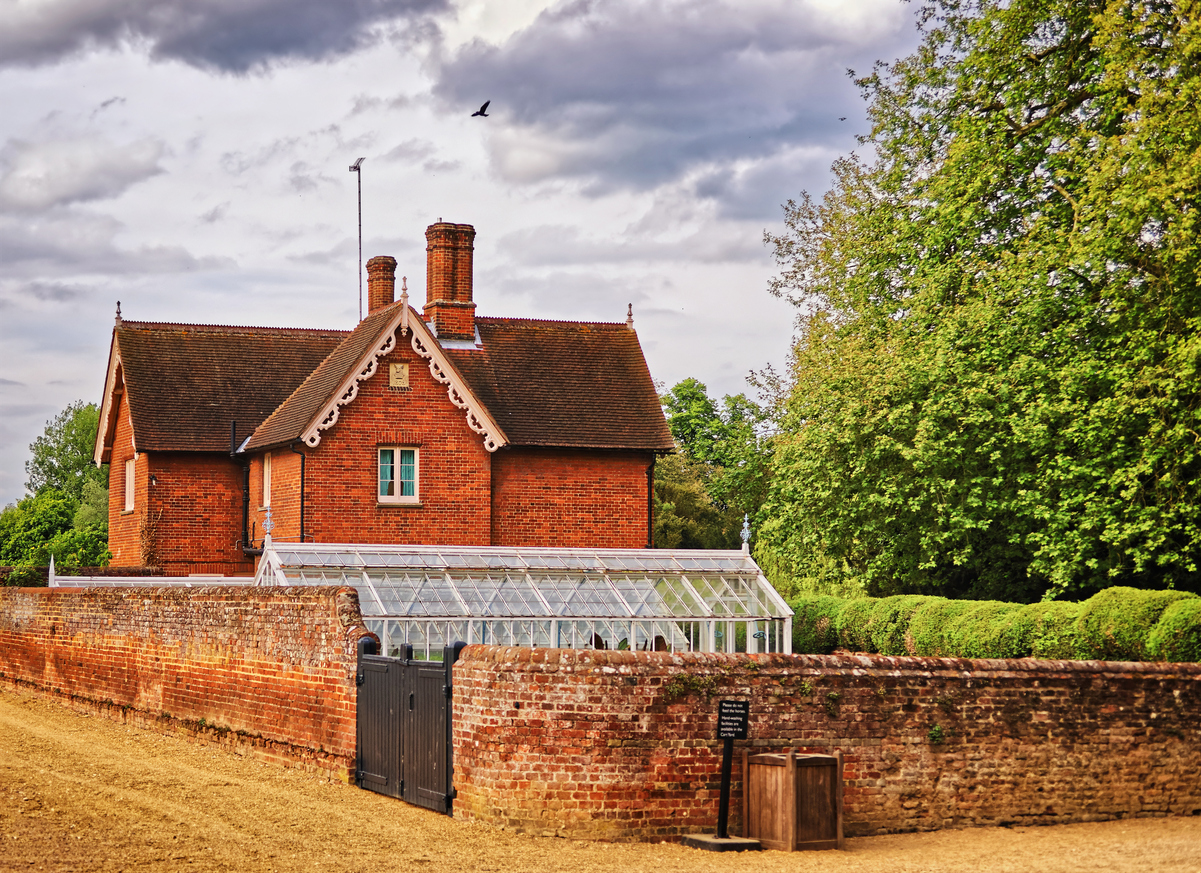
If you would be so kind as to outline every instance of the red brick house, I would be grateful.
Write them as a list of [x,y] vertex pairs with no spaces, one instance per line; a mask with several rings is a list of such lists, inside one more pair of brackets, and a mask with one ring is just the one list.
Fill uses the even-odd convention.
[[94,460],[110,464],[110,546],[116,564],[161,566],[169,573],[252,573],[268,516],[279,541],[640,548],[651,544],[651,486],[655,456],[674,447],[631,320],[614,324],[475,317],[472,270],[474,228],[441,222],[427,229],[427,302],[422,313],[394,296],[396,260],[381,256],[368,261],[368,313],[352,332],[130,322],[116,318]]

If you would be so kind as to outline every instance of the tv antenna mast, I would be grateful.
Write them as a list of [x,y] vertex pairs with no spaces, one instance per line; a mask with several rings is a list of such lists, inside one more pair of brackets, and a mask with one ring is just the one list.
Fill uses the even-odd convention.
[[358,254],[357,269],[359,280],[359,320],[362,321],[362,280],[363,272],[362,247],[362,201],[361,166],[366,157],[360,157],[354,164],[349,167],[349,171],[356,173],[358,184]]

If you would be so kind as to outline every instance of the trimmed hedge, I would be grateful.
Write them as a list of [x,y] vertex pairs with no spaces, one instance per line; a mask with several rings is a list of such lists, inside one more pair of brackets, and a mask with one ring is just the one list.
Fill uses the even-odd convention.
[[1147,640],[1148,655],[1154,660],[1180,662],[1201,662],[1201,598],[1178,600],[1165,610]]
[[915,595],[845,599],[824,595],[800,595],[793,600],[793,652],[825,655],[837,649],[879,654],[982,658],[1033,658],[1072,660],[1122,660],[1201,661],[1201,596],[1177,591],[1153,591],[1116,587],[1104,590],[1083,603],[1051,601],[1025,605],[992,601],[967,601]]

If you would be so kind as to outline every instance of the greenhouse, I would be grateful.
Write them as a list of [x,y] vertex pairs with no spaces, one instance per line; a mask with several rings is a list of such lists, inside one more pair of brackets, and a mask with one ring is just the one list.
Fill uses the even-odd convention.
[[400,546],[267,543],[254,583],[261,585],[349,585],[357,589],[365,625],[379,636],[385,654],[400,655],[411,644],[415,658],[440,658],[443,645],[458,641],[508,646],[723,652],[791,652],[791,610],[745,551],[551,549],[450,546]]
[[555,549],[448,546],[415,546],[275,543],[267,539],[256,577],[76,577],[51,574],[50,586],[208,586],[212,585],[351,586],[358,591],[364,624],[380,638],[384,655],[401,656],[410,644],[417,659],[440,658],[443,646],[458,641],[508,646],[658,651],[749,652],[791,652],[792,611],[744,551]]

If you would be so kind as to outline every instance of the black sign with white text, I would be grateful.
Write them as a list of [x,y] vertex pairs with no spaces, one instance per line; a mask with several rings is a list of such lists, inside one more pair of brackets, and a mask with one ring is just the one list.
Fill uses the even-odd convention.
[[746,739],[748,735],[749,701],[741,700],[720,700],[719,704],[718,719],[718,732],[717,739]]

